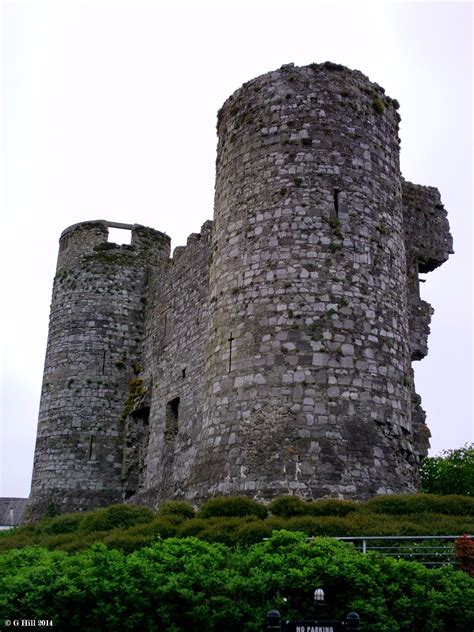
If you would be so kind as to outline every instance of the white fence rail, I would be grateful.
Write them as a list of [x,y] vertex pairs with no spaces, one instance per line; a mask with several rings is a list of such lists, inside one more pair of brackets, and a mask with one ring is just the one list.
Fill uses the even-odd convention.
[[[417,561],[427,566],[434,566],[446,564],[456,565],[454,541],[462,536],[456,535],[443,536],[433,535],[421,535],[419,536],[347,536],[334,538],[341,541],[352,542],[356,548],[365,554],[370,551],[398,559]],[[472,534],[467,537],[473,538]]]

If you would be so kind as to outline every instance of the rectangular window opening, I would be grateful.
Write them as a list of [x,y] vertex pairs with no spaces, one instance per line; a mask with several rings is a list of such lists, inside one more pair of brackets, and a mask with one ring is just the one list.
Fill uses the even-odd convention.
[[150,410],[150,406],[143,406],[135,410],[131,414],[131,416],[134,421],[139,422],[144,426],[148,426],[149,424]]
[[108,229],[108,242],[113,243],[119,245],[131,245],[132,232],[130,229],[126,229],[110,227]]
[[176,436],[178,431],[180,398],[176,397],[168,402],[166,406],[165,433],[165,438],[168,440],[172,439]]

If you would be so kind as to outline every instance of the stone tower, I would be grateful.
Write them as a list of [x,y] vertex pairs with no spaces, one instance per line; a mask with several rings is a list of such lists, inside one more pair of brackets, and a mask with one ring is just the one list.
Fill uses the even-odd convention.
[[[98,506],[124,500],[134,492],[123,475],[123,410],[133,399],[133,387],[139,390],[144,338],[144,317],[149,273],[169,256],[169,239],[166,235],[144,227],[101,221],[79,223],[68,228],[61,234],[56,275],[54,281],[49,331],[44,373],[29,511],[32,515],[40,515],[52,507],[66,511]],[[108,242],[108,226],[132,230],[131,245],[118,245]]]
[[360,73],[329,62],[298,68],[290,64],[248,82],[228,99],[219,113],[214,225],[208,222],[168,259],[168,239],[160,233],[134,226],[131,249],[106,244],[107,222],[84,223],[63,233],[54,294],[32,492],[30,506],[55,489],[62,508],[128,498],[155,506],[168,497],[197,501],[213,495],[242,493],[261,499],[292,492],[311,499],[325,496],[366,498],[374,494],[416,490],[420,460],[427,452],[429,434],[413,383],[412,361],[425,357],[432,307],[419,299],[418,273],[431,271],[448,259],[453,247],[446,215],[437,190],[404,182],[399,170],[398,103]]
[[[248,82],[228,99],[219,113],[214,235],[210,279],[210,314],[203,426],[191,486],[198,495],[245,492],[267,497],[287,491],[313,498],[325,495],[364,497],[373,494],[415,490],[417,483],[417,467],[428,446],[428,435],[419,414],[414,416],[411,361],[424,356],[430,309],[419,310],[417,264],[420,260],[419,244],[424,243],[430,211],[408,207],[405,221],[402,194],[407,188],[419,192],[419,206],[436,210],[432,200],[418,188],[405,186],[400,176],[397,102],[385,95],[384,90],[358,72],[328,63],[300,68],[289,65]],[[452,248],[444,214],[436,250],[428,243],[432,261],[424,272],[443,262]],[[415,342],[414,329],[423,332]]]

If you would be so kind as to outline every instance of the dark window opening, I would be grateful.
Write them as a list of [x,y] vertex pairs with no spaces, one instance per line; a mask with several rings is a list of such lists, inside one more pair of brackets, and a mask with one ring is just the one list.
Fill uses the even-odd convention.
[[150,411],[150,407],[148,406],[144,406],[136,410],[131,413],[131,416],[135,421],[140,422],[145,426],[148,426],[149,422]]
[[336,219],[339,218],[339,189],[335,188],[334,191],[334,216]]
[[89,460],[93,460],[93,436],[90,437],[89,452]]
[[106,353],[106,350],[103,351],[102,369],[102,374],[106,373],[105,372]]
[[235,339],[233,336],[232,332],[230,332],[230,336],[228,340],[229,344],[229,355],[228,372],[230,373],[232,369],[232,344]]
[[181,377],[184,378],[186,377],[186,368],[183,368],[181,371]]
[[176,397],[167,403],[166,408],[165,431],[165,439],[171,439],[175,437],[178,431],[179,415],[179,410],[180,398]]

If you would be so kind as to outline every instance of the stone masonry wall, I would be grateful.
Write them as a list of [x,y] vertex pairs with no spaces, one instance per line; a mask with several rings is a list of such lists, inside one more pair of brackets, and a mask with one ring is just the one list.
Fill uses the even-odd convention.
[[149,441],[144,470],[137,501],[144,500],[155,505],[164,498],[181,497],[196,453],[196,437],[202,421],[204,389],[204,354],[208,321],[208,275],[212,222],[205,222],[199,234],[193,234],[188,238],[186,247],[176,248],[172,259],[156,280],[153,293],[154,300],[149,313],[149,324],[147,336],[148,358],[146,362],[148,379],[151,385],[151,408]]

